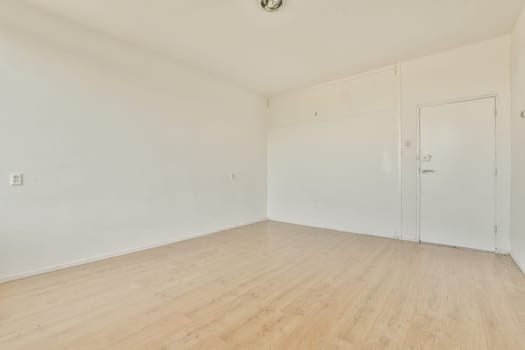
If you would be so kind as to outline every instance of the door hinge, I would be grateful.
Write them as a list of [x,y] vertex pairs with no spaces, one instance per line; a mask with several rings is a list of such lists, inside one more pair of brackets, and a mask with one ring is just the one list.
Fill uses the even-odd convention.
[[495,176],[498,176],[499,174],[498,168],[496,168],[495,171]]
[[499,229],[497,224],[496,226],[495,224],[494,229],[494,233],[497,234],[498,234]]

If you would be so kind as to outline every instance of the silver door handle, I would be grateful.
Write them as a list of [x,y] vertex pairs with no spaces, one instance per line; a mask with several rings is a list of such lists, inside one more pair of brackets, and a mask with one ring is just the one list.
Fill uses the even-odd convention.
[[437,171],[433,170],[421,170],[421,173],[425,174],[428,173],[434,173]]

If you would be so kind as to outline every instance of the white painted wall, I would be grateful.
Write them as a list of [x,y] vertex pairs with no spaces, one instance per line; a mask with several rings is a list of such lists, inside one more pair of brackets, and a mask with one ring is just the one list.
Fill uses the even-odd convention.
[[393,68],[314,88],[303,90],[271,99],[271,128],[268,139],[268,215],[270,219],[313,226],[392,237],[400,232],[399,222],[398,159],[398,79]]
[[[0,280],[152,246],[265,219],[266,215],[266,102],[264,98],[175,63],[162,57],[33,11],[16,1],[3,1],[0,5],[0,191]],[[21,171],[25,176],[25,187],[9,187],[9,173]]]
[[403,239],[417,240],[417,164],[416,157],[418,105],[490,94],[498,94],[500,117],[498,123],[498,164],[500,171],[498,186],[498,221],[500,232],[497,241],[497,249],[505,253],[509,248],[510,164],[510,128],[509,117],[510,95],[510,37],[504,36],[492,40],[399,64],[399,72],[389,69],[271,98],[271,128],[268,141],[268,217],[275,220],[385,236],[397,236],[400,232]]
[[525,120],[520,117],[521,111],[525,111],[525,10],[524,8],[516,25],[512,38],[512,112],[511,116],[512,124],[512,220],[511,253],[514,259],[525,273]]

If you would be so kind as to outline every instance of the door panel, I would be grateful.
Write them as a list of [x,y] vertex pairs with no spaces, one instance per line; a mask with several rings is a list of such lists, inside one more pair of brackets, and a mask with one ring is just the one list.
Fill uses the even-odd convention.
[[420,240],[426,242],[493,251],[495,248],[495,98],[481,99],[430,107],[422,108],[420,116]]

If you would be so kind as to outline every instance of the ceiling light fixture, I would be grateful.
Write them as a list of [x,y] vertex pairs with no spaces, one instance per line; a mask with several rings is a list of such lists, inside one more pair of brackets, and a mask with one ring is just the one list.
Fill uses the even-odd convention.
[[284,0],[260,0],[260,4],[263,9],[269,12],[273,12],[276,11],[282,7]]

